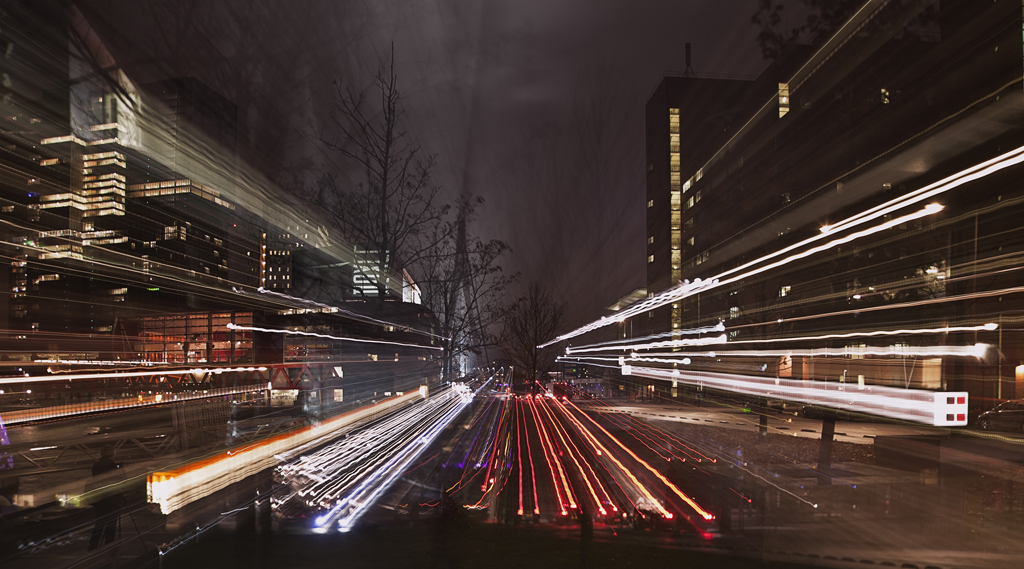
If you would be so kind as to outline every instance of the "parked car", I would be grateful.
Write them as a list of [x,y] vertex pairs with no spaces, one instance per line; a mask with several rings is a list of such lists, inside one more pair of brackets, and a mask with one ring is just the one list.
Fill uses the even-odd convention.
[[979,415],[977,423],[980,428],[986,430],[1001,430],[1024,431],[1024,401],[1018,400],[1004,402],[995,408]]

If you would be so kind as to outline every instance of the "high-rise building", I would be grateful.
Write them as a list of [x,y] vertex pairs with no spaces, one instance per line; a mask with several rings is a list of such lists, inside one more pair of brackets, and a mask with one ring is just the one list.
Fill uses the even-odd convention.
[[[294,292],[291,260],[295,250],[311,250],[304,264],[321,268],[310,277],[320,286],[351,290],[351,263],[331,258],[337,254],[311,231],[310,215],[284,199],[268,200],[248,187],[240,190],[236,168],[236,110],[232,103],[194,78],[172,79],[137,88],[80,13],[69,7],[66,21],[52,21],[52,13],[17,2],[4,29],[12,70],[22,69],[24,77],[10,84],[1,104],[10,120],[0,133],[8,147],[1,163],[7,173],[0,187],[0,217],[5,265],[2,281],[11,294],[3,296],[4,334],[19,342],[6,347],[20,356],[67,351],[55,340],[72,334],[117,333],[118,322],[157,312],[177,314],[259,304],[259,298],[238,297],[236,291],[260,289]],[[54,5],[57,14],[67,7]]]
[[[697,188],[694,180],[684,180],[682,173],[691,171],[709,156],[715,145],[726,134],[740,111],[751,82],[744,80],[712,78],[689,76],[665,77],[646,104],[647,270],[647,290],[653,293],[673,286],[683,278],[683,257],[693,257],[699,228],[695,226],[697,207],[702,198],[702,190]],[[664,332],[680,326],[682,321],[681,309],[676,305],[651,311],[644,323],[642,318],[638,328],[648,332]]]
[[[728,343],[717,350],[714,363],[695,358],[690,369],[730,369],[758,375],[968,391],[975,405],[1024,393],[1024,375],[1014,371],[1024,360],[1020,333],[1006,324],[1024,315],[1024,298],[1010,293],[1024,236],[1017,220],[1023,214],[1018,165],[1004,156],[1024,144],[1021,40],[1006,23],[1019,17],[1019,7],[998,3],[881,3],[859,11],[821,46],[776,63],[755,83],[717,82],[695,78],[666,78],[647,104],[648,292],[653,295],[686,280],[719,278],[722,284],[634,318],[651,332],[724,324]],[[728,357],[729,343],[736,343],[763,356]],[[966,178],[963,172],[987,162],[998,165]],[[719,124],[713,119],[737,107],[743,111]],[[835,225],[855,217],[856,225]]]

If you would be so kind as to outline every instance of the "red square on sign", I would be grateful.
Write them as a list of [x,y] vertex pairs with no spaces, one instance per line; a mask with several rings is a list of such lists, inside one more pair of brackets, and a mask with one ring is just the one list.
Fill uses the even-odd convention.
[[957,404],[965,404],[966,397],[958,397],[957,400]]
[[957,421],[965,421],[965,414],[958,414],[957,417]]

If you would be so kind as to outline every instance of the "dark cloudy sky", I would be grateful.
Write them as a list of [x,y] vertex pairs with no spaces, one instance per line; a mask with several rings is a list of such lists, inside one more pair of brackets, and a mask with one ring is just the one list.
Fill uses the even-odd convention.
[[755,76],[766,66],[755,41],[757,30],[750,21],[758,0],[683,0],[654,2],[610,0],[435,0],[409,1],[333,0],[159,0],[95,0],[86,3],[91,18],[102,17],[120,62],[143,81],[168,75],[197,76],[239,105],[240,153],[287,187],[310,183],[310,173],[324,166],[344,168],[338,157],[325,155],[311,134],[330,114],[334,79],[365,87],[394,42],[397,74],[404,98],[406,131],[428,152],[438,155],[436,177],[450,198],[465,193],[483,196],[487,202],[472,230],[483,238],[505,239],[513,248],[503,267],[528,279],[542,279],[569,305],[569,324],[574,326],[601,316],[606,305],[645,283],[645,229],[643,105],[665,72],[684,71],[684,43],[693,43],[693,69],[699,73]]

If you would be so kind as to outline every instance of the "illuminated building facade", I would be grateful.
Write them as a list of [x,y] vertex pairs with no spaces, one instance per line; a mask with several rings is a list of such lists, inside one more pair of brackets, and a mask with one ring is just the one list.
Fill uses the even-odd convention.
[[[22,361],[57,355],[67,359],[109,358],[123,349],[124,341],[79,342],[76,335],[133,334],[142,318],[217,318],[237,312],[281,311],[282,300],[268,294],[275,292],[332,304],[362,297],[353,282],[353,267],[361,258],[349,244],[331,239],[305,205],[283,193],[256,172],[237,173],[235,105],[194,78],[172,79],[139,87],[122,71],[87,21],[75,9],[44,1],[40,4],[18,3],[4,28],[13,80],[0,102],[7,121],[0,133],[8,149],[0,158],[0,233],[4,266],[0,282],[10,293],[2,296],[4,356]],[[188,332],[192,356],[177,354],[175,361],[235,360],[205,332]],[[402,299],[402,277],[387,279],[396,300]],[[69,19],[59,23],[51,16],[66,10]],[[294,306],[284,308],[293,317]]]
[[[682,171],[690,171],[706,157],[722,134],[726,133],[741,109],[750,81],[689,76],[665,77],[646,104],[647,270],[647,291],[662,291],[683,279],[683,257],[692,255],[697,241],[695,223],[702,193],[691,180],[683,181]],[[635,323],[646,333],[663,332],[680,327],[683,319],[679,305],[653,310],[644,322]]]
[[[1020,7],[998,3],[882,4],[861,11],[819,49],[793,53],[772,65],[758,80],[716,94],[713,82],[696,78],[665,78],[647,105],[648,203],[648,290],[655,294],[682,280],[720,278],[733,268],[746,277],[660,308],[647,317],[650,333],[725,323],[729,343],[764,352],[760,360],[719,358],[718,364],[771,376],[970,392],[975,410],[986,401],[1019,397],[1024,391],[1014,371],[1024,361],[1023,338],[1012,323],[1024,318],[1024,299],[1015,291],[1024,239],[1018,219],[1024,212],[1018,179],[1024,172],[1004,155],[1024,144],[1021,38],[1007,22],[1020,20]],[[742,267],[821,235],[833,245],[765,270],[747,274]],[[910,355],[925,347],[976,346],[986,356]],[[941,183],[929,201],[878,212],[873,209]],[[837,221],[862,215],[864,234],[831,233]],[[963,183],[947,179],[990,159],[999,163]],[[959,325],[973,331],[893,334],[883,337],[862,334],[908,329],[941,330]],[[733,100],[744,110],[714,130],[705,123],[734,106]],[[867,348],[885,348],[890,356],[862,355]],[[704,105],[691,101],[700,88],[709,93]],[[815,348],[832,350],[818,358],[800,350]],[[680,129],[677,173],[674,129]],[[712,364],[694,361],[694,370]]]

